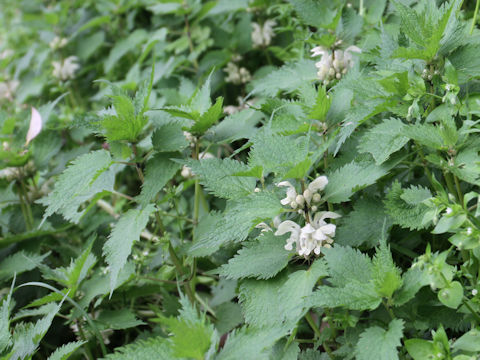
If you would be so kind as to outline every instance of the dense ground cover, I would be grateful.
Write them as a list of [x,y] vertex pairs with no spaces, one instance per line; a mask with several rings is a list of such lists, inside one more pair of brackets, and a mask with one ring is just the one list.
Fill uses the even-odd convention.
[[480,125],[480,32],[477,28],[478,1],[388,0],[330,1],[302,0],[85,0],[2,0],[0,18],[0,351],[1,359],[245,359],[474,360],[480,353]]

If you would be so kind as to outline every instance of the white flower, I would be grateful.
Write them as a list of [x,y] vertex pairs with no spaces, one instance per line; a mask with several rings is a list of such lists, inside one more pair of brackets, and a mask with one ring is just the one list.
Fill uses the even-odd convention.
[[327,82],[333,79],[340,79],[354,64],[354,53],[360,53],[361,49],[355,46],[349,46],[345,51],[337,49],[331,54],[325,47],[319,46],[311,49],[312,57],[321,56],[321,60],[315,64],[318,70],[317,75],[320,80],[324,82]]
[[63,81],[74,78],[75,71],[79,69],[80,65],[77,63],[78,59],[76,56],[70,56],[62,61],[57,61],[51,62],[54,68],[53,72],[53,76]]
[[53,40],[49,43],[49,45],[52,50],[56,50],[57,49],[62,48],[68,44],[68,40],[65,38],[61,38],[57,36],[55,36]]
[[283,205],[291,204],[292,208],[296,208],[298,204],[296,203],[297,193],[294,186],[289,182],[287,181],[283,181],[277,184],[278,187],[287,187],[286,197],[279,202]]
[[340,217],[340,215],[333,212],[319,212],[314,217],[313,221],[307,224],[302,228],[297,224],[291,220],[287,220],[278,225],[278,229],[274,234],[278,236],[290,232],[291,236],[287,239],[287,243],[284,248],[289,251],[293,249],[293,244],[295,243],[297,253],[302,256],[309,256],[313,252],[318,256],[321,252],[321,247],[329,248],[333,242],[333,238],[335,235],[336,225],[324,222],[327,218],[335,219]]
[[224,70],[227,74],[227,76],[225,79],[226,82],[236,84],[244,84],[250,81],[251,79],[251,75],[249,71],[245,68],[243,67],[238,67],[235,63],[231,62],[229,62]]
[[478,294],[478,290],[477,289],[473,289],[472,291],[472,295],[475,296]]
[[317,191],[323,191],[327,184],[328,184],[328,180],[326,176],[319,176],[309,184],[307,188],[304,192],[303,195],[305,200],[309,205],[312,199],[316,202],[320,201],[321,198]]
[[31,141],[41,132],[42,128],[42,118],[40,114],[36,108],[32,107],[31,112],[31,118],[29,128],[26,137],[26,141],[25,145],[28,145],[30,141]]
[[262,27],[259,23],[252,23],[253,30],[251,36],[252,42],[254,47],[258,48],[265,47],[270,45],[272,39],[275,35],[273,29],[276,24],[275,20],[266,20]]

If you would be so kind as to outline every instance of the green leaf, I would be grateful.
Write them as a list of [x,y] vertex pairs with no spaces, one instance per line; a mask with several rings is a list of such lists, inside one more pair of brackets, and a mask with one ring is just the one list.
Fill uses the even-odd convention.
[[252,167],[259,166],[264,169],[264,176],[271,172],[275,173],[277,177],[281,178],[294,167],[305,160],[308,154],[306,147],[305,138],[294,139],[293,137],[274,134],[267,130],[258,132],[253,139],[253,145],[249,154],[249,165]]
[[163,124],[158,128],[154,132],[152,136],[152,142],[154,150],[161,152],[173,152],[182,150],[188,146],[188,142],[183,134],[182,127],[183,127],[180,123],[170,122],[172,123]]
[[[316,27],[323,27],[329,24],[335,16],[335,12],[329,9],[328,4],[321,4],[313,0],[288,0],[292,4],[300,19],[304,24]],[[341,13],[341,8],[337,11]]]
[[77,211],[80,205],[89,200],[102,191],[113,191],[115,175],[114,169],[110,168],[111,162],[110,154],[104,150],[98,150],[81,156],[74,160],[70,166],[63,172],[57,180],[54,190],[46,197],[42,198],[38,202],[47,207],[43,219],[43,221],[54,213],[59,213],[66,219],[77,224],[86,210]]
[[255,187],[256,181],[254,178],[232,175],[248,170],[248,166],[236,160],[230,159],[214,159],[190,160],[186,164],[191,168],[193,173],[198,176],[201,184],[204,185],[207,191],[218,197],[229,199],[240,199],[252,193]]
[[142,112],[137,113],[135,106],[131,98],[125,95],[114,95],[110,97],[113,99],[113,106],[115,110],[115,115],[107,115],[102,119],[101,123],[104,130],[104,134],[109,142],[125,140],[131,142],[136,142],[148,120],[143,114]]
[[132,311],[124,308],[125,309],[111,310],[103,310],[95,321],[100,323],[100,328],[117,330],[126,329],[146,324],[142,321],[137,319]]
[[244,359],[267,360],[269,359],[269,351],[277,340],[286,334],[286,331],[282,330],[281,328],[273,327],[261,329],[248,328],[244,326],[244,327],[230,333],[223,348],[215,359],[218,360],[233,360]]
[[[195,112],[199,114],[203,114],[212,107],[211,96],[211,79],[213,72],[207,77],[207,79],[200,89],[197,89],[189,101],[189,106],[192,112]],[[223,98],[221,101],[223,102]],[[217,102],[218,104],[218,99]]]
[[280,288],[285,284],[287,277],[284,272],[272,279],[266,280],[257,280],[249,279],[242,281],[239,290],[239,302],[241,304],[246,323],[257,328],[268,327],[272,327],[281,323],[283,319],[283,315],[280,311],[282,308],[282,300],[278,295]]
[[355,202],[353,206],[353,210],[347,215],[337,220],[337,229],[335,239],[335,243],[342,245],[347,245],[357,247],[363,245],[370,247],[376,246],[382,234],[384,223],[387,230],[392,226],[392,222],[390,218],[386,213],[382,202],[371,198],[362,198]]
[[223,97],[218,97],[215,104],[211,107],[203,114],[201,116],[190,129],[190,132],[201,135],[202,134],[216,123],[223,114]]
[[205,354],[210,347],[212,335],[214,334],[214,329],[212,325],[208,323],[205,314],[198,314],[196,309],[190,303],[186,297],[181,296],[180,302],[182,305],[182,309],[178,318],[165,318],[160,320],[168,326],[169,330],[173,335],[169,339],[172,345],[173,354],[177,357],[182,358],[192,358],[200,360],[204,359]]
[[373,266],[372,278],[377,292],[380,296],[390,299],[395,291],[402,286],[401,270],[395,266],[390,250],[384,239],[378,248],[372,262]]
[[345,165],[339,169],[327,175],[329,182],[325,190],[325,198],[331,203],[339,203],[349,200],[350,196],[358,190],[374,183],[380,178],[388,173],[388,171],[392,168],[399,162],[400,158],[393,158],[378,166],[372,160],[354,161]]
[[281,213],[283,209],[277,197],[272,193],[265,191],[261,191],[239,199],[234,202],[228,202],[227,208],[221,216],[215,216],[208,230],[202,233],[198,239],[193,243],[189,250],[189,254],[196,257],[206,256],[212,254],[225,244],[233,242],[240,242],[246,239],[251,229],[263,220],[270,219]]
[[312,164],[312,160],[310,158],[306,158],[306,159],[298,163],[292,168],[284,175],[284,178],[288,178],[303,179],[307,175],[310,168]]
[[430,358],[435,358],[439,350],[432,342],[426,340],[420,339],[409,339],[405,341],[405,346],[409,355],[415,360],[422,360]]
[[409,301],[414,298],[419,289],[429,284],[428,276],[425,276],[425,273],[417,268],[411,268],[403,274],[402,279],[403,286],[395,293],[393,298],[395,306],[401,306]]
[[167,339],[160,336],[156,336],[143,340],[136,341],[132,343],[115,349],[115,352],[106,356],[104,360],[120,360],[143,359],[170,360],[174,358],[173,352]]
[[438,127],[434,125],[428,124],[415,124],[413,125],[406,125],[402,127],[401,134],[429,148],[436,150],[444,149],[444,144],[442,136],[440,131]]
[[356,347],[356,360],[399,360],[397,348],[401,346],[401,342],[400,341],[403,335],[404,321],[400,319],[394,319],[389,324],[388,330],[385,330],[377,326],[370,327],[362,333]]
[[453,347],[454,350],[459,350],[471,352],[480,352],[480,333],[478,329],[472,329],[463,335],[454,342]]
[[18,359],[24,359],[32,356],[36,351],[40,342],[47,332],[54,318],[60,309],[62,304],[61,302],[54,310],[43,318],[37,321],[35,324],[31,323],[20,323],[16,326],[12,337],[13,341],[13,346],[9,355],[7,358]]
[[145,207],[150,202],[154,199],[158,192],[162,190],[168,182],[177,172],[181,167],[181,165],[171,160],[172,154],[170,153],[157,153],[147,161],[145,169],[144,183],[142,184],[141,193],[137,196],[136,200]]
[[110,293],[112,293],[115,287],[119,272],[126,263],[134,242],[139,239],[141,233],[146,226],[150,216],[155,210],[155,205],[149,204],[143,209],[131,209],[123,215],[120,218],[113,228],[111,233],[103,248],[103,252],[110,269]]
[[267,279],[274,276],[287,266],[290,257],[290,253],[284,249],[284,242],[282,237],[277,237],[272,232],[268,232],[254,240],[245,243],[244,247],[238,251],[237,255],[229,260],[228,264],[224,264],[221,268],[219,274],[231,279],[238,279],[248,277],[254,277],[258,279]]
[[385,205],[388,215],[392,218],[393,223],[412,230],[425,228],[428,224],[422,224],[422,221],[425,214],[429,209],[425,204],[421,203],[427,195],[427,189],[420,187],[411,186],[410,188],[402,189],[401,184],[397,181],[395,181],[387,195],[385,201]]
[[438,299],[446,306],[450,308],[456,309],[461,304],[463,297],[463,288],[461,284],[457,281],[453,281],[446,287],[442,289],[438,292]]
[[15,279],[12,283],[11,287],[6,299],[4,299],[0,307],[0,353],[3,353],[6,348],[8,348],[11,343],[11,334],[9,328],[10,322],[9,318],[10,312],[11,300],[15,282]]
[[42,262],[50,253],[43,254],[43,255],[28,253],[22,250],[23,251],[19,251],[3,260],[0,264],[0,280],[2,281],[10,279],[16,274],[17,276],[24,272],[32,270],[38,267]]
[[326,118],[328,112],[332,103],[332,99],[327,95],[324,87],[318,87],[317,97],[314,105],[308,115],[309,118],[318,120],[323,122]]
[[302,60],[287,64],[278,69],[275,70],[266,76],[252,81],[253,89],[253,93],[256,94],[273,97],[278,94],[278,92],[283,91],[289,93],[296,91],[298,88],[306,83],[314,81],[317,77],[316,73],[315,62],[311,60],[304,59]]
[[400,133],[404,125],[401,120],[391,118],[386,120],[370,129],[360,140],[359,149],[360,152],[370,152],[374,158],[377,165],[381,164],[389,158],[391,154],[401,149],[408,141],[408,138]]
[[77,341],[75,342],[71,342],[64,345],[56,349],[48,358],[48,360],[66,360],[79,348],[84,344],[87,342],[83,341]]

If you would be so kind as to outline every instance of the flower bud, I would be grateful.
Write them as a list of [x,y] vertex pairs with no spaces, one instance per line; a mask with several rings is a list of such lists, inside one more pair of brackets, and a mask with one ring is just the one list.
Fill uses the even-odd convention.
[[257,193],[261,191],[260,188],[256,187],[254,190],[255,193]]
[[313,207],[312,205],[312,211],[315,212],[318,210],[318,207],[314,205]]
[[314,194],[312,198],[313,202],[319,202],[321,199],[321,195],[317,193],[315,194]]
[[290,204],[290,205],[293,209],[297,208],[298,204],[294,201],[293,200]]
[[303,205],[305,201],[304,197],[303,196],[299,194],[299,195],[296,196],[295,201],[298,205],[303,206]]

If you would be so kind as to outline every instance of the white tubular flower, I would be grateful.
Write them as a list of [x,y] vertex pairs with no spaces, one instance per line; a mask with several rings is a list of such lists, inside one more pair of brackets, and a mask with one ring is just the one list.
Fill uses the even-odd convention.
[[54,68],[53,72],[53,76],[63,81],[65,81],[69,79],[73,79],[75,73],[81,66],[77,63],[78,59],[76,56],[70,56],[62,61],[57,62],[57,61],[51,62]]
[[344,54],[345,68],[349,68],[353,67],[354,63],[354,57],[353,53],[359,54],[362,52],[361,49],[356,46],[352,45],[353,46],[349,46],[344,52]]
[[293,250],[293,244],[295,243],[298,250],[298,246],[301,229],[299,225],[294,222],[290,220],[286,220],[279,224],[277,231],[273,234],[277,236],[282,235],[283,235],[289,232],[291,233],[290,237],[287,240],[287,244],[285,245],[285,249],[289,251]]
[[321,55],[328,55],[328,50],[325,48],[321,46],[317,46],[310,50],[312,53],[311,57],[312,56],[313,57]]
[[319,176],[308,185],[307,189],[304,190],[303,196],[308,205],[312,200],[312,199],[316,202],[320,201],[321,198],[317,191],[323,191],[327,184],[328,184],[328,180],[326,176]]
[[272,231],[271,227],[267,224],[264,222],[262,222],[258,224],[254,227],[260,229],[261,229],[261,233]]
[[292,206],[292,203],[297,203],[295,202],[297,195],[297,193],[294,187],[290,182],[286,181],[281,182],[276,185],[279,187],[288,187],[286,194],[286,197],[280,201],[282,205],[286,205],[289,204],[294,208],[296,208]]
[[262,27],[259,23],[252,23],[253,30],[251,34],[252,43],[254,47],[258,48],[265,47],[270,45],[272,39],[275,35],[273,29],[276,24],[275,20],[266,20]]

